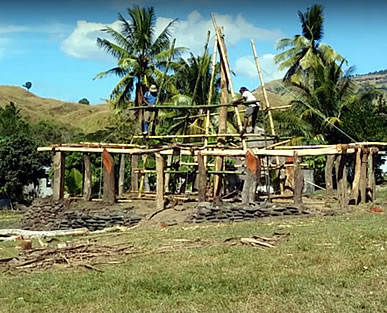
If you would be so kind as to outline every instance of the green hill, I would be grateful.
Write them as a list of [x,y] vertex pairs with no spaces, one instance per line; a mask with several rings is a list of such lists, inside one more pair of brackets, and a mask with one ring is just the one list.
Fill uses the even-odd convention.
[[39,120],[49,120],[73,127],[81,130],[86,133],[94,132],[107,126],[109,123],[111,115],[111,111],[108,105],[104,104],[92,106],[88,105],[70,102],[66,102],[54,99],[40,97],[20,87],[12,86],[0,86],[0,106],[4,106],[10,102],[14,102],[20,110],[25,119],[30,122],[35,122]]

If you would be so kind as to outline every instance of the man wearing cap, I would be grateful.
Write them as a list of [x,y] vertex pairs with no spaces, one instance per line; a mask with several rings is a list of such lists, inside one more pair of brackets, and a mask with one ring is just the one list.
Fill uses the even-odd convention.
[[144,135],[148,135],[150,122],[152,117],[152,112],[156,104],[157,94],[157,89],[156,85],[152,84],[149,89],[144,95],[143,101],[143,105],[149,107],[149,109],[145,109],[144,112],[144,117],[142,130],[143,130],[142,134]]
[[235,104],[245,104],[247,107],[247,109],[244,116],[244,124],[241,133],[242,134],[246,133],[246,129],[248,125],[248,120],[250,116],[252,119],[252,128],[251,133],[254,133],[257,118],[260,105],[259,101],[256,98],[246,87],[241,87],[239,91],[240,95],[241,93],[241,98],[233,102]]

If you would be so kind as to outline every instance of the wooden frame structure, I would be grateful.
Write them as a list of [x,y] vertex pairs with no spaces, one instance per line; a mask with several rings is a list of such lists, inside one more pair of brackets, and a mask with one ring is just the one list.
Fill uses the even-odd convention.
[[[205,201],[211,198],[215,201],[221,200],[224,176],[228,174],[240,174],[244,171],[228,171],[225,166],[227,158],[241,158],[246,165],[246,177],[242,198],[247,204],[256,198],[256,187],[262,175],[266,175],[267,185],[269,180],[269,170],[274,169],[279,170],[285,166],[285,162],[280,160],[286,157],[293,160],[293,177],[291,183],[295,205],[302,205],[302,193],[304,182],[301,169],[302,158],[308,156],[327,156],[325,172],[327,196],[333,194],[333,171],[337,187],[337,195],[341,208],[345,207],[350,203],[356,204],[375,200],[375,184],[374,155],[387,146],[385,143],[357,143],[334,145],[308,146],[285,146],[289,141],[278,142],[271,111],[277,109],[288,109],[289,105],[275,108],[271,107],[267,96],[254,41],[251,44],[264,99],[263,111],[267,112],[270,130],[270,136],[265,129],[265,135],[249,134],[244,135],[227,133],[226,121],[227,117],[227,107],[233,106],[238,129],[242,129],[239,107],[229,102],[229,96],[235,101],[235,96],[224,37],[223,29],[217,25],[215,16],[211,14],[216,36],[212,60],[215,67],[217,53],[220,59],[220,75],[221,91],[220,104],[211,104],[212,88],[210,90],[207,104],[196,104],[192,106],[155,106],[159,109],[200,109],[201,116],[206,116],[205,129],[204,134],[190,135],[182,135],[146,136],[148,140],[159,139],[166,140],[192,138],[203,139],[204,142],[187,144],[183,143],[173,143],[161,145],[147,145],[100,143],[88,143],[53,145],[46,147],[39,147],[37,151],[51,151],[53,155],[54,178],[53,183],[53,200],[61,200],[64,196],[65,153],[83,152],[84,168],[82,198],[91,201],[92,193],[92,179],[90,153],[101,154],[103,169],[103,201],[113,203],[124,196],[125,155],[131,155],[131,189],[135,194],[135,199],[149,198],[149,194],[143,190],[146,175],[156,174],[156,194],[152,195],[158,210],[163,209],[165,197],[168,191],[170,175],[182,172],[172,168],[171,164],[174,157],[179,159],[179,164],[188,165],[197,176],[197,193],[193,197],[199,201]],[[354,159],[354,178],[350,188],[347,181],[347,161],[351,155]],[[219,126],[217,134],[209,134],[210,117],[219,114]],[[114,154],[120,155],[119,174],[118,180],[115,174]],[[155,169],[147,169],[145,165],[148,157],[155,157]],[[213,194],[208,194],[209,175],[214,175],[212,182]],[[240,139],[240,144],[232,143],[227,145],[227,139]],[[194,161],[182,162],[182,156],[190,156]],[[145,168],[138,168],[138,162],[142,156]],[[210,114],[210,108],[219,108],[219,112]],[[209,143],[209,138],[216,138],[217,143]],[[143,139],[143,136],[132,136],[133,140]],[[131,110],[142,110],[146,107],[136,107]],[[205,47],[206,52],[209,38],[209,33]],[[209,164],[210,157],[214,163]]]
[[[365,142],[348,144],[312,146],[286,146],[274,145],[268,148],[224,149],[215,147],[199,148],[175,145],[148,148],[136,145],[91,143],[54,145],[47,147],[39,147],[37,151],[51,151],[53,155],[54,178],[53,183],[54,194],[53,198],[58,201],[64,197],[64,181],[65,153],[80,152],[84,155],[83,197],[86,201],[91,199],[91,188],[90,153],[97,153],[102,155],[103,171],[103,195],[102,200],[109,203],[113,203],[118,199],[115,185],[116,177],[114,173],[114,154],[124,155],[155,156],[156,164],[156,170],[137,170],[143,174],[156,174],[156,191],[155,200],[157,209],[164,209],[165,189],[165,183],[166,175],[177,171],[167,170],[166,163],[168,156],[193,156],[196,162],[188,163],[197,171],[198,179],[198,192],[194,199],[201,201],[208,201],[208,176],[212,174],[223,175],[237,173],[230,171],[211,171],[204,161],[204,157],[214,157],[233,158],[238,157],[245,158],[248,152],[261,160],[262,170],[267,170],[267,165],[263,162],[266,157],[292,157],[294,166],[293,185],[293,196],[295,205],[301,205],[304,180],[299,167],[303,157],[312,156],[327,156],[326,176],[327,195],[332,195],[332,189],[327,187],[333,186],[333,171],[334,167],[337,187],[337,197],[341,208],[345,208],[349,204],[357,204],[375,200],[375,181],[374,156],[387,147],[387,143]],[[347,181],[347,166],[350,157],[354,158],[354,177],[351,186]],[[249,192],[255,197],[255,190]],[[139,199],[148,197],[143,194]]]

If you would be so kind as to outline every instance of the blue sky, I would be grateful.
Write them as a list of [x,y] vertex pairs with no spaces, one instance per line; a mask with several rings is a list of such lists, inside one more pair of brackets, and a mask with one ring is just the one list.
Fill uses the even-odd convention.
[[[142,6],[154,6],[158,18],[157,26],[160,30],[169,20],[179,18],[173,34],[177,39],[177,44],[190,48],[193,53],[201,54],[208,28],[214,34],[210,17],[211,12],[215,13],[219,25],[224,27],[231,68],[237,74],[233,79],[236,90],[241,84],[251,88],[257,87],[259,83],[252,57],[250,39],[254,39],[264,73],[264,78],[268,81],[282,77],[272,59],[277,52],[274,48],[275,43],[279,38],[290,37],[301,32],[297,11],[302,11],[314,4],[322,4],[325,8],[324,41],[348,59],[349,64],[356,67],[356,73],[366,73],[387,68],[387,1],[377,0],[343,2],[330,0],[326,1],[289,0],[265,1],[251,1],[243,0],[233,1],[143,0],[105,0],[30,1],[21,0],[3,3],[0,14],[0,85],[13,85],[20,86],[27,81],[32,81],[32,92],[40,96],[76,102],[83,97],[88,98],[92,104],[102,103],[103,99],[107,99],[118,78],[112,77],[106,79],[92,80],[96,74],[114,66],[115,60],[97,48],[95,42],[96,38],[106,36],[99,31],[104,25],[117,26],[117,12],[126,16],[126,8],[136,4]],[[208,50],[212,51],[212,41]]]

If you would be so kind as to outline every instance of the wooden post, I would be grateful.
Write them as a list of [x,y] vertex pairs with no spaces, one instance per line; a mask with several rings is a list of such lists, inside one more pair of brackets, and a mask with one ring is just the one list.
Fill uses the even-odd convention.
[[375,171],[374,158],[374,154],[378,152],[378,148],[371,148],[369,152],[368,161],[368,200],[372,202],[376,200],[376,184]]
[[115,187],[114,166],[114,160],[111,154],[105,149],[104,149],[102,154],[103,166],[104,173],[103,178],[103,201],[110,204],[115,203],[116,198],[115,195]]
[[[206,104],[210,105],[212,100],[213,88],[216,66],[216,60],[218,45],[218,41],[216,37],[215,39],[214,48],[212,57],[211,72],[210,84],[209,88],[208,99],[208,103]],[[209,134],[210,118],[210,111],[208,108],[206,112],[206,117],[205,134],[207,135]],[[209,145],[208,144],[208,137],[205,137],[205,146]],[[207,158],[205,155],[204,162],[206,165],[207,163]]]
[[83,177],[83,199],[88,201],[91,200],[92,196],[92,178],[91,167],[90,158],[88,153],[83,153],[84,170]]
[[261,175],[261,160],[255,155],[251,149],[248,149],[245,159],[246,163],[246,176],[243,187],[242,196],[242,203],[247,205],[255,201],[256,192],[257,186],[258,181]]
[[206,201],[207,185],[207,181],[206,166],[204,160],[204,156],[200,153],[199,152],[197,156],[198,168],[198,176],[199,181],[198,185],[199,197],[199,201],[202,202]]
[[138,172],[134,170],[138,168],[139,159],[139,155],[133,154],[131,157],[131,191],[133,192],[137,192],[138,190]]
[[[169,185],[170,177],[170,173],[165,173],[164,180],[165,180],[164,185],[164,190],[165,192],[169,192]],[[172,164],[173,156],[174,155],[167,155],[167,167],[169,170]]]
[[53,183],[53,199],[54,201],[61,200],[63,199],[64,195],[65,163],[65,157],[64,153],[60,151],[56,151],[53,158],[53,168],[54,172]]
[[300,167],[300,163],[301,163],[297,152],[294,152],[294,158],[293,156],[294,162],[294,175],[293,192],[294,204],[298,206],[298,205],[302,205],[302,193],[304,186],[304,179],[303,174]]
[[356,147],[355,150],[355,170],[354,179],[352,184],[351,195],[351,202],[355,202],[354,203],[356,206],[359,202],[359,190],[360,186],[361,170],[361,147]]
[[[220,104],[228,103],[228,88],[226,70],[225,60],[221,57],[220,82],[221,91],[220,98]],[[219,115],[219,123],[218,134],[225,134],[227,131],[227,108],[228,107],[224,106],[220,108]],[[216,174],[218,175],[214,175],[214,200],[218,201],[220,200],[222,176],[221,174]],[[215,159],[215,171],[221,171],[223,168],[223,164],[224,158],[221,156],[217,156]],[[224,146],[225,142],[225,137],[218,137],[218,142],[220,146]],[[218,41],[219,45],[220,43],[219,39]]]
[[359,186],[360,192],[360,199],[361,203],[365,203],[366,202],[367,188],[367,175],[368,159],[368,155],[369,153],[368,148],[364,148],[362,149],[361,168],[360,187]]
[[[231,73],[229,65],[227,52],[224,40],[224,35],[221,28],[217,26],[216,21],[214,14],[211,13],[211,16],[216,33],[218,43],[220,59],[224,66],[226,77],[226,79],[230,88],[231,95],[233,100],[235,100],[235,93],[231,77]],[[240,132],[241,132],[243,127],[242,124],[241,118],[240,118],[238,106],[234,106],[234,109],[238,125],[239,131]],[[243,137],[242,140],[243,149],[246,150],[247,148],[246,140]]]
[[122,197],[124,192],[125,174],[125,163],[126,158],[125,154],[121,154],[120,157],[119,177],[118,182],[118,197]]
[[163,210],[164,208],[164,160],[160,153],[156,153],[155,155],[156,159],[156,171],[157,175],[156,182],[156,209],[159,210]]
[[328,155],[327,158],[325,170],[325,177],[326,193],[329,197],[330,196],[333,194],[333,182],[332,177],[333,171],[333,167],[335,156],[333,155]]
[[348,203],[347,179],[346,162],[346,156],[345,154],[341,154],[336,157],[336,166],[335,164],[336,170],[337,192],[338,202],[339,200],[339,205],[341,209],[345,209],[347,207]]

